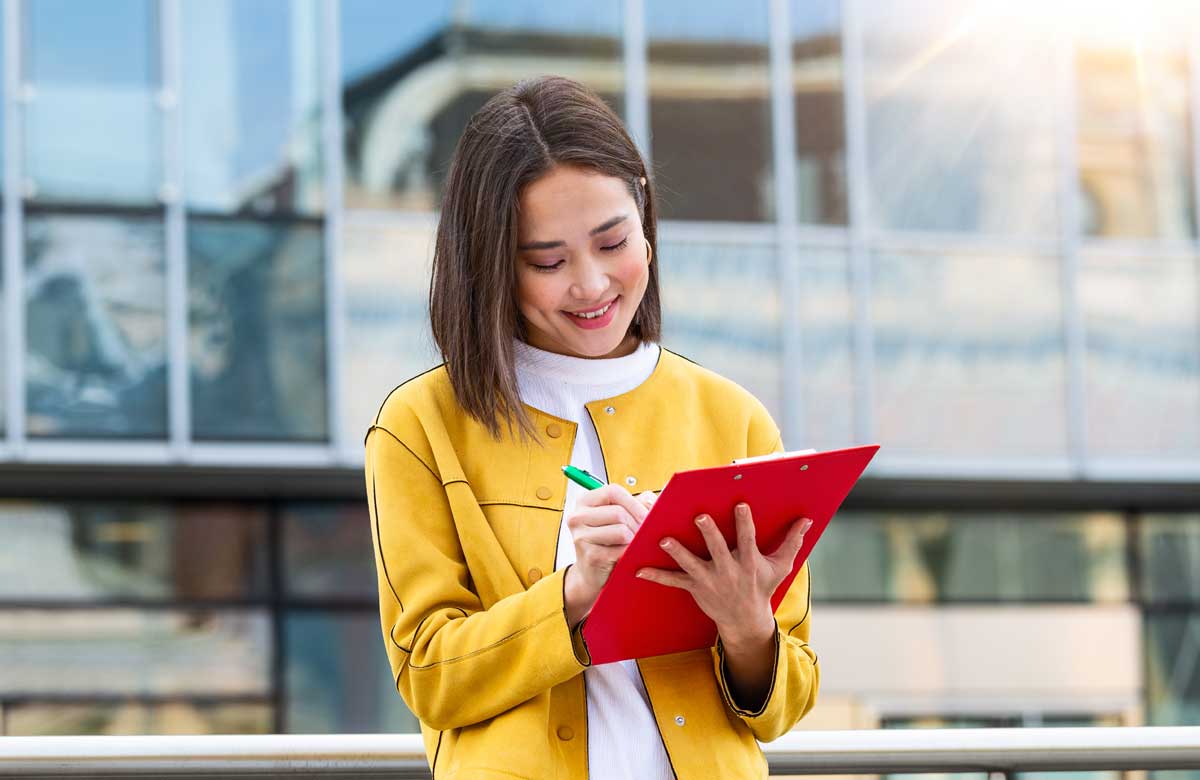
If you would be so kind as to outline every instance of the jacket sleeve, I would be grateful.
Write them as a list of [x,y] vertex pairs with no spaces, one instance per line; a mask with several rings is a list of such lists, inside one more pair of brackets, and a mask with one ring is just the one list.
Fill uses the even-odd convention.
[[760,742],[770,742],[793,728],[797,722],[813,708],[818,693],[820,673],[816,654],[809,645],[811,609],[811,592],[807,562],[797,575],[776,612],[775,654],[774,667],[766,699],[757,710],[746,709],[735,701],[723,657],[723,648],[719,640],[713,651],[715,671],[726,705],[747,724]]
[[[727,706],[748,725],[758,741],[769,742],[791,730],[800,719],[812,709],[816,701],[820,677],[817,655],[809,645],[811,610],[811,587],[809,567],[806,562],[793,581],[775,613],[776,630],[774,667],[766,699],[757,710],[746,709],[735,701],[723,657],[723,647],[719,640],[713,651],[714,670]],[[759,405],[749,427],[747,452],[751,455],[782,452],[784,448],[779,430],[765,409]]]
[[461,727],[498,715],[575,676],[590,662],[578,631],[571,633],[566,620],[563,590],[565,569],[543,578],[526,590],[509,596],[484,609],[472,586],[472,577],[455,526],[446,487],[430,467],[387,429],[375,427],[368,434],[366,444],[366,481],[376,559],[384,640],[398,691],[414,714],[427,726],[440,730]]

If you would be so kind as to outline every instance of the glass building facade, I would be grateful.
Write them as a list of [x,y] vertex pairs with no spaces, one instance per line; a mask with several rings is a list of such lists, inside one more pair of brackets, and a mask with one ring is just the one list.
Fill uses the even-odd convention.
[[826,693],[805,727],[1200,723],[1200,157],[1200,13],[1185,2],[1059,4],[989,0],[760,0],[748,3],[311,0],[5,0],[0,25],[3,238],[0,251],[0,734],[413,731],[417,725],[394,691],[380,641],[362,471],[362,435],[389,389],[438,362],[426,324],[427,279],[436,211],[448,163],[465,120],[494,92],[524,77],[554,72],[588,83],[620,114],[650,161],[662,202],[660,248],[666,346],[740,382],[767,404],[791,449],[881,442],[880,454],[814,553],[815,643],[822,651]]

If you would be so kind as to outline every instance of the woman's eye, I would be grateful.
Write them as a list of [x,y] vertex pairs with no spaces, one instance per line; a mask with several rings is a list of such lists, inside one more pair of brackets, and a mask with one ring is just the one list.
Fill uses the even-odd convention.
[[618,243],[614,245],[601,247],[602,251],[610,252],[617,251],[623,248],[627,245],[628,241],[628,235]]
[[536,271],[543,272],[548,272],[556,270],[559,267],[566,261],[560,260],[552,264],[529,263]]

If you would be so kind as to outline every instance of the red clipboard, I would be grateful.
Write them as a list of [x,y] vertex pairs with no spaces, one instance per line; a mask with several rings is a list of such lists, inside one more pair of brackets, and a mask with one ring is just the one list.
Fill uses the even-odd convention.
[[880,446],[872,445],[814,453],[797,454],[752,462],[678,472],[672,476],[633,539],[614,568],[581,629],[594,665],[711,647],[717,639],[716,625],[701,611],[687,591],[639,579],[634,574],[644,566],[677,570],[677,564],[658,544],[665,535],[672,537],[706,560],[710,555],[693,518],[705,512],[710,515],[732,549],[736,538],[733,508],[743,500],[751,507],[759,549],[771,553],[782,543],[791,521],[803,517],[814,520],[792,570],[772,596],[772,608],[777,608],[818,539]]

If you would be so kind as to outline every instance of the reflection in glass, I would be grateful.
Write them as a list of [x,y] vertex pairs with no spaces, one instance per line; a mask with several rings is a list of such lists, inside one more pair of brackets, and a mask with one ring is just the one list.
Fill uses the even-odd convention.
[[342,231],[343,243],[340,261],[346,317],[343,356],[343,394],[342,425],[357,449],[387,394],[399,384],[441,362],[429,329],[427,300],[434,234],[432,221],[426,225],[389,225],[376,222],[365,224],[348,219]]
[[853,417],[854,407],[853,376],[853,309],[847,255],[841,251],[801,248],[800,299],[793,304],[799,311],[801,348],[801,371],[804,384],[805,422],[805,441],[789,444],[793,448],[833,449],[854,444]]
[[319,13],[318,0],[186,0],[182,5],[184,130],[187,204],[191,210],[222,213],[277,212],[314,214],[322,210]]
[[1196,346],[1198,310],[1196,259],[1187,257],[1108,257],[1083,254],[1078,290],[1085,320],[1086,347],[1087,447],[1095,454],[1168,456],[1195,455],[1200,449],[1200,359]]
[[790,11],[792,27],[792,58],[795,124],[796,172],[798,220],[803,223],[842,225],[846,223],[846,181],[840,0],[792,0]]
[[142,611],[129,609],[46,610],[4,609],[0,617],[0,691],[19,691],[30,696],[137,695],[265,695],[270,686],[271,630],[267,613],[257,610]]
[[1139,528],[1141,558],[1139,567],[1143,600],[1151,604],[1179,603],[1200,604],[1200,515],[1146,515],[1140,519]]
[[1130,597],[1126,560],[1127,543],[1121,517],[1109,514],[979,515],[841,513],[823,535],[812,556],[813,587],[815,599],[889,601],[918,603],[968,601],[1035,602],[1122,602]]
[[30,99],[24,108],[26,176],[38,201],[155,203],[162,183],[162,118],[155,101],[160,82],[158,4],[149,0],[115,0],[103,3],[78,3],[71,0],[27,0],[24,5],[24,64]]
[[[770,244],[712,243],[673,238],[659,241],[659,268],[663,310],[663,346],[741,384],[763,403],[779,425],[781,421],[781,373],[780,308],[775,249]],[[794,448],[809,446],[805,444],[784,443]],[[731,300],[742,304],[731,307]]]
[[761,1],[734,4],[700,4],[680,2],[647,3],[648,67],[651,150],[659,198],[660,218],[681,220],[766,221],[774,218],[767,4]]
[[376,599],[378,594],[373,546],[367,507],[361,503],[297,503],[286,505],[282,512],[283,532],[283,562],[287,595],[297,597]]
[[90,600],[112,598],[157,600],[170,599],[228,599],[265,597],[267,578],[266,512],[251,505],[182,504],[174,507],[150,504],[75,502],[61,504],[8,501],[0,503],[0,519],[5,543],[0,548],[0,597],[11,599]]
[[164,229],[161,218],[124,218],[31,214],[26,219],[26,304],[28,431],[32,437],[166,437]]
[[[1200,723],[1200,615],[1175,612],[1148,612],[1145,616],[1145,635],[1147,707],[1147,724],[1158,726],[1194,725]],[[1199,772],[1191,772],[1194,778]]]
[[[895,454],[1004,456],[1064,454],[1066,449],[1065,374],[1058,261],[1051,257],[995,255],[947,256],[892,253],[873,257],[872,312],[874,335],[874,398],[877,437]],[[1019,305],[1021,317],[1013,317],[1013,305]]]
[[286,721],[288,733],[417,733],[420,729],[418,721],[408,710],[398,692],[385,653],[377,613],[292,612],[286,619],[287,662],[286,677],[287,686]]
[[326,413],[323,242],[320,228],[309,224],[229,221],[191,218],[188,225],[189,279],[189,356],[191,361],[193,430],[196,439],[322,441],[327,433]]
[[273,708],[267,703],[191,701],[185,699],[146,703],[135,701],[64,702],[56,698],[54,702],[36,702],[12,704],[4,707],[5,736],[22,736],[241,734],[266,734],[273,732]]
[[418,4],[399,4],[381,0],[343,0],[341,16],[346,204],[352,208],[395,208],[425,211],[436,209],[450,158],[469,116],[495,93],[525,78],[551,73],[572,78],[593,88],[621,114],[624,104],[620,4],[564,0],[550,4],[534,0],[476,0],[468,4],[441,0]]
[[1078,25],[1075,43],[1076,110],[1081,229],[1086,236],[1189,238],[1196,234],[1191,169],[1187,23],[1197,19],[1194,3],[1154,2],[1119,12],[1089,14],[1088,24]]
[[981,2],[949,5],[939,0],[901,0],[872,5],[863,40],[870,206],[873,224],[885,228],[1054,236],[1056,229],[1054,65],[1056,35],[1072,26],[1024,3]]

